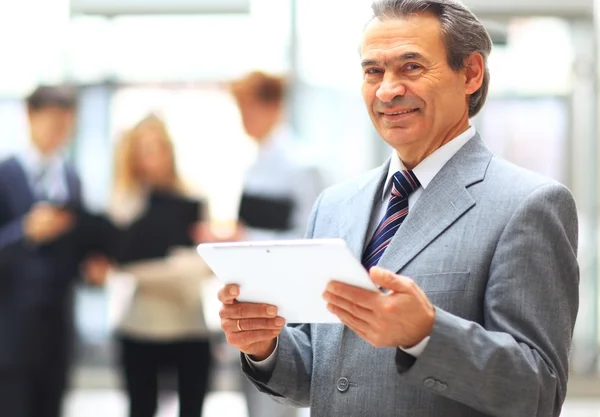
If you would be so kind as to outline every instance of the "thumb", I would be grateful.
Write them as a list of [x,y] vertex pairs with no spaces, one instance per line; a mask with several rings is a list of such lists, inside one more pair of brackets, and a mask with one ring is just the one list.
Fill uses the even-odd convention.
[[381,287],[396,292],[402,293],[407,291],[409,285],[413,282],[409,278],[396,274],[388,270],[375,266],[369,270],[369,274],[372,282]]

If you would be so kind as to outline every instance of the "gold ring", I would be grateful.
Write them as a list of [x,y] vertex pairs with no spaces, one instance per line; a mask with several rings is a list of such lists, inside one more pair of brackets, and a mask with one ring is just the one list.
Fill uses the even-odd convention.
[[237,327],[240,332],[244,331],[243,330],[240,325],[240,319],[238,319],[237,322]]

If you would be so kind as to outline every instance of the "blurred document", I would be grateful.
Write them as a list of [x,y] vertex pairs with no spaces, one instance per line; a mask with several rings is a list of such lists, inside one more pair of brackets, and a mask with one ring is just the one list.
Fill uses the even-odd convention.
[[134,275],[118,271],[109,273],[106,284],[108,300],[107,315],[109,329],[114,330],[119,326],[130,307],[137,287],[136,281]]

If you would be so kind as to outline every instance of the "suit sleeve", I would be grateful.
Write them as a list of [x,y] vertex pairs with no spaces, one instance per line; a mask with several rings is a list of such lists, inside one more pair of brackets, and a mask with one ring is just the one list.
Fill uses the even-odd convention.
[[490,416],[505,417],[537,417],[558,416],[566,393],[568,374],[568,358],[579,301],[578,296],[579,272],[577,260],[577,216],[574,200],[566,188],[557,184],[547,184],[535,190],[522,202],[505,227],[492,257],[487,288],[483,302],[484,318],[483,326],[460,318],[440,309],[436,309],[436,319],[429,343],[418,360],[407,361],[406,354],[398,350],[396,356],[398,370],[404,378],[426,389],[477,409]]
[[[242,369],[250,381],[261,391],[269,395],[277,402],[297,407],[308,407],[310,403],[310,391],[312,375],[312,361],[311,328],[309,324],[287,326],[281,332],[275,354],[274,368],[268,371],[260,371],[249,364],[245,355],[241,354]],[[321,194],[314,205],[310,217],[306,234],[306,238],[310,239],[313,237],[318,209],[323,194]]]
[[0,266],[11,261],[19,250],[23,248],[22,243],[24,242],[25,236],[23,225],[24,218],[21,216],[12,219],[9,215],[5,199],[6,190],[0,185]]

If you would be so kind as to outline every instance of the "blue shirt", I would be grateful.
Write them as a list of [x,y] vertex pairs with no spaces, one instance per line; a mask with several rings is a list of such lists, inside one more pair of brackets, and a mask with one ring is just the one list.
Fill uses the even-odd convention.
[[277,128],[261,143],[256,161],[246,173],[244,183],[244,192],[252,195],[276,198],[291,198],[294,205],[292,216],[292,228],[287,231],[274,231],[252,228],[246,229],[247,239],[255,241],[262,240],[297,239],[304,237],[308,220],[313,206],[319,194],[324,188],[324,178],[319,168],[307,162],[302,156],[304,150],[295,139],[290,128],[284,125]]
[[31,142],[30,144],[17,153],[17,159],[23,168],[25,172],[31,189],[36,198],[42,200],[47,200],[59,203],[66,202],[69,198],[69,191],[67,182],[65,158],[61,152],[56,152],[50,155],[43,155]]

